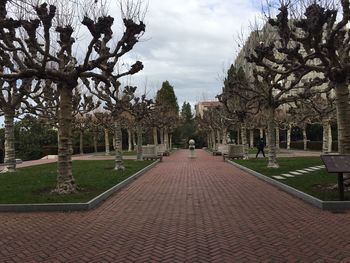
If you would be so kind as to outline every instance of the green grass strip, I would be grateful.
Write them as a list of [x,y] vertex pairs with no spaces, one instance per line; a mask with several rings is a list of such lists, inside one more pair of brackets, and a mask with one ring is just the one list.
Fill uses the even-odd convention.
[[[293,177],[282,180],[274,179],[272,176],[280,175],[285,173],[315,166],[324,165],[319,157],[288,157],[284,158],[278,158],[279,168],[267,168],[267,158],[263,158],[244,160],[235,160],[235,162],[280,182],[320,199],[326,201],[334,201],[339,200],[338,189],[330,189],[330,186],[337,184],[337,174],[331,174],[326,171],[326,169],[322,169]],[[350,193],[345,191],[345,199],[350,201]]]
[[51,194],[51,190],[55,188],[57,172],[57,164],[55,163],[35,166],[19,169],[14,173],[10,173],[0,174],[0,204],[7,204],[42,203],[61,203],[86,202],[124,180],[145,167],[152,163],[152,161],[141,161],[125,160],[124,162],[126,169],[123,171],[118,171],[113,170],[114,166],[114,160],[100,160],[96,161],[73,161],[73,175],[76,181],[78,189],[77,193],[66,195]]

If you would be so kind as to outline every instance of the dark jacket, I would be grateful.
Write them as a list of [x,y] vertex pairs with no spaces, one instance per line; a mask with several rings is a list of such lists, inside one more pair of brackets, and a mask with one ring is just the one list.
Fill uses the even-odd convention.
[[265,146],[265,144],[263,140],[259,140],[256,147],[257,147],[258,150],[263,150]]

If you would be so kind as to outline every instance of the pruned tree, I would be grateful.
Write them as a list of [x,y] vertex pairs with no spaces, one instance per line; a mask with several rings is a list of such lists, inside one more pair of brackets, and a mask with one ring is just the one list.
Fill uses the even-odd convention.
[[[252,33],[256,35],[253,41],[255,44],[246,57],[247,61],[254,65],[252,72],[249,72],[253,80],[250,91],[254,93],[257,101],[266,112],[267,116],[268,135],[267,142],[269,150],[268,167],[274,168],[278,167],[276,156],[276,131],[275,133],[276,124],[275,120],[276,109],[283,105],[294,101],[297,99],[305,99],[315,92],[319,92],[321,86],[327,81],[321,76],[306,76],[312,71],[310,70],[302,74],[295,72],[292,74],[282,74],[279,68],[283,67],[284,61],[288,59],[286,55],[283,55],[278,52],[283,44],[281,39],[277,37],[270,37],[272,28],[267,24],[262,30]],[[307,82],[302,82],[301,79],[307,79]]]
[[224,81],[224,85],[222,93],[218,97],[225,107],[226,111],[230,114],[236,116],[238,121],[240,124],[240,131],[245,159],[248,159],[247,127],[247,121],[248,117],[256,114],[260,108],[260,102],[257,97],[257,93],[255,91],[251,86],[251,84],[247,78],[247,76],[242,68],[237,68],[232,64],[229,70],[228,69],[227,75]]
[[[28,2],[3,0],[0,5],[0,51],[1,61],[8,61],[2,65],[3,69],[0,73],[0,77],[6,80],[18,81],[35,78],[42,80],[50,80],[56,83],[59,94],[59,136],[57,185],[55,191],[60,194],[70,193],[76,191],[75,181],[72,174],[71,161],[71,154],[72,100],[73,92],[79,84],[79,78],[93,78],[98,79],[109,85],[109,77],[117,79],[124,76],[134,74],[143,69],[142,63],[138,61],[123,71],[114,72],[117,64],[123,56],[133,48],[145,30],[145,25],[141,20],[140,2],[135,4],[128,0],[124,8],[123,17],[124,31],[119,39],[113,39],[112,26],[115,18],[104,14],[90,18],[87,12],[81,22],[74,21],[74,15],[70,17],[63,15],[65,10],[58,9],[56,5],[43,4]],[[74,56],[74,51],[76,39],[73,34],[77,28],[73,28],[73,22],[86,28],[91,37],[86,50],[79,52],[79,57]],[[91,5],[85,2],[85,6],[91,6],[91,11],[98,11],[100,7],[98,1],[92,1]],[[27,17],[14,18],[13,10],[19,10],[18,13],[23,14],[23,10],[29,11]],[[61,6],[74,5],[80,7],[79,2],[73,1]],[[80,56],[84,60],[79,60]]]
[[142,160],[142,140],[143,128],[147,122],[146,118],[147,119],[151,113],[154,107],[154,103],[152,99],[147,99],[145,94],[142,95],[133,97],[133,101],[129,104],[129,110],[130,114],[134,117],[135,125],[136,125],[137,139],[137,160]]
[[[1,172],[15,172],[16,168],[15,146],[14,123],[14,119],[22,114],[31,110],[33,105],[29,103],[29,99],[36,99],[37,94],[41,92],[41,86],[33,81],[33,77],[22,81],[0,79],[0,110],[2,115],[4,115],[5,133],[5,152],[4,161],[5,167]],[[0,72],[5,72],[7,67],[10,71],[12,68],[12,64],[9,57],[5,56],[8,54],[0,54]]]
[[[350,125],[349,121],[350,115],[349,90],[350,78],[350,59],[349,55],[350,50],[349,45],[350,39],[348,26],[350,19],[349,0],[340,0],[338,6],[327,5],[321,2],[296,2],[296,7],[287,2],[280,4],[279,13],[276,18],[271,18],[269,22],[277,32],[280,38],[279,42],[280,46],[275,53],[270,51],[275,48],[274,44],[262,48],[259,56],[259,64],[272,71],[285,75],[301,76],[313,72],[323,75],[329,82],[329,89],[334,89],[337,114],[339,153],[350,153]],[[290,9],[297,9],[302,10],[299,17],[290,17]],[[274,62],[280,66],[277,68],[273,68],[269,62]],[[284,58],[283,60],[277,59],[277,53]]]
[[110,144],[109,135],[111,130],[113,130],[113,118],[109,111],[99,111],[98,112],[94,112],[94,117],[96,118],[97,122],[98,125],[103,128],[104,133],[105,149],[105,155],[110,155]]

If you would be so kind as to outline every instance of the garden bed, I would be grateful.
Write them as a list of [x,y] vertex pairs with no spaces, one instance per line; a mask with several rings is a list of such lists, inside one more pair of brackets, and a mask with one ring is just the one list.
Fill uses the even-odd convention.
[[[299,175],[295,175],[295,177],[286,178],[282,180],[278,180],[272,177],[278,175],[314,166],[322,165],[323,163],[319,157],[289,157],[287,158],[278,158],[278,162],[281,168],[267,168],[267,158],[263,159],[235,160],[234,162],[248,168],[272,179],[289,186],[323,201],[339,201],[339,196],[338,189],[330,187],[337,184],[337,174],[329,174],[324,168],[319,170]],[[345,200],[350,200],[350,192],[345,192]]]
[[51,190],[55,188],[57,172],[57,163],[48,164],[19,169],[14,173],[10,173],[0,174],[0,204],[26,204],[49,203],[84,203],[103,193],[112,187],[125,180],[139,171],[150,165],[153,161],[139,161],[125,160],[124,162],[126,169],[123,171],[117,171],[113,170],[114,166],[114,160],[101,160],[97,161],[73,161],[73,174],[77,184],[78,192],[73,194],[63,195],[52,194]]

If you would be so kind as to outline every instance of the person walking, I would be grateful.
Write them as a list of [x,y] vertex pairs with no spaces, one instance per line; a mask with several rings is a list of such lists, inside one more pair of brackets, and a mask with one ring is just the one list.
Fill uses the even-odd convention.
[[264,150],[265,144],[263,138],[259,138],[261,139],[257,142],[257,146],[256,146],[258,150],[257,154],[256,155],[256,159],[261,151],[263,155],[264,158],[265,156]]

